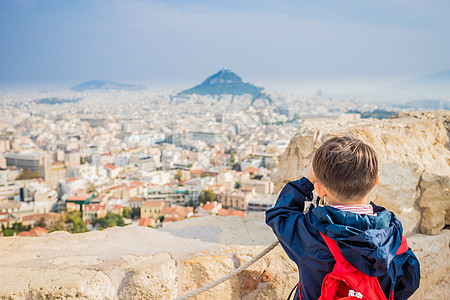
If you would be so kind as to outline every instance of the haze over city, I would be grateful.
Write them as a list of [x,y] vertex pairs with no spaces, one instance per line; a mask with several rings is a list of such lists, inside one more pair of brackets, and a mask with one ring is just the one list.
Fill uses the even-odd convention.
[[67,89],[84,81],[98,79],[145,85],[150,88],[183,90],[192,86],[223,67],[229,68],[257,86],[290,92],[309,93],[322,89],[331,92],[369,91],[450,69],[450,20],[448,16],[450,5],[449,1],[329,1],[174,1],[66,1],[8,0],[0,2],[0,90],[30,89],[35,90]]

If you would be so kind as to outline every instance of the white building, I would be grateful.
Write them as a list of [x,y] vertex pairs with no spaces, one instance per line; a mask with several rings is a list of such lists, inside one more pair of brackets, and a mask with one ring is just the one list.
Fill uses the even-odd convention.
[[124,132],[129,133],[141,131],[144,127],[144,121],[140,119],[135,119],[137,120],[125,120],[124,123],[123,128]]

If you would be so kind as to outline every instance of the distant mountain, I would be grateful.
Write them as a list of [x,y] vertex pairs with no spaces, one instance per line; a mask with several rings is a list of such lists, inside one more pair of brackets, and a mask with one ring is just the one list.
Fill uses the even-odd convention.
[[83,100],[82,98],[69,99],[55,98],[42,98],[34,101],[38,104],[48,104],[50,105],[68,103],[75,103],[79,102]]
[[73,87],[72,86],[72,90],[79,92],[85,91],[88,90],[138,90],[145,89],[145,87],[141,85],[125,84],[115,82],[111,81],[99,80],[96,80],[92,81],[88,81]]
[[249,94],[255,96],[259,95],[264,88],[254,86],[252,84],[243,82],[241,78],[233,72],[227,69],[222,69],[217,73],[209,77],[200,84],[192,88],[183,91],[178,95],[190,95],[194,94],[203,95],[220,95],[225,94],[238,95]]
[[406,95],[418,95],[416,96],[431,95],[429,96],[443,95],[450,96],[450,70],[430,75],[409,80],[399,84],[388,87],[382,90],[382,92],[395,94]]

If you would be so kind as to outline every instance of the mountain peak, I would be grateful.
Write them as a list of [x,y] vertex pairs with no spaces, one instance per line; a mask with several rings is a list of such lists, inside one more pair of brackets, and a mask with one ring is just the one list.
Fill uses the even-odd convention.
[[228,69],[221,69],[220,71],[213,75],[212,75],[206,79],[203,83],[204,84],[211,84],[209,85],[217,84],[242,83],[242,79],[235,73]]
[[218,95],[225,94],[238,95],[249,94],[255,96],[260,94],[263,88],[255,86],[251,84],[243,82],[241,77],[232,71],[225,68],[210,76],[204,80],[201,84],[196,86],[192,88],[181,92],[180,95],[188,95],[192,94],[205,95]]

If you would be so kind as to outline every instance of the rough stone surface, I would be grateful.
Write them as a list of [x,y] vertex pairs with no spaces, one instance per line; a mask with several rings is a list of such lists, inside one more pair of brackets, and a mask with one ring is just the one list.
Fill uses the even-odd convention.
[[[197,289],[226,275],[235,269],[233,258],[229,256],[219,255],[221,256],[214,256],[206,255],[184,261],[183,266],[183,285],[182,290],[184,294]],[[234,276],[223,283],[193,298],[198,300],[209,299],[225,300],[230,299],[240,299],[240,286],[238,277]]]
[[447,220],[450,208],[449,184],[450,176],[450,158],[448,129],[449,112],[440,112],[436,114],[430,113],[412,114],[405,117],[386,120],[367,120],[351,121],[329,120],[306,120],[291,141],[284,154],[280,156],[279,170],[275,177],[275,181],[278,187],[282,187],[287,181],[296,180],[306,175],[315,151],[326,140],[334,136],[349,135],[362,140],[372,146],[378,154],[380,165],[380,181],[370,194],[370,200],[396,213],[402,222],[407,236],[420,231],[429,234],[437,234],[445,225],[449,225]]
[[448,295],[450,295],[450,265],[449,261],[450,253],[450,230],[443,230],[440,234],[434,236],[419,234],[413,236],[408,239],[408,243],[420,261],[421,271],[421,282],[420,287],[416,293],[411,298],[412,300],[437,299],[448,299]]
[[[212,216],[187,220],[174,224],[164,231],[132,226],[108,229],[103,231],[72,235],[64,233],[52,234],[46,237],[34,238],[11,237],[0,239],[0,299],[173,299],[218,279],[248,261],[275,240],[273,233],[264,223],[264,214],[255,212],[244,219]],[[285,299],[298,280],[297,267],[287,256],[281,247],[277,247],[243,272],[204,294],[199,295],[194,299]],[[421,262],[422,272],[421,286],[414,299],[444,299],[449,290],[449,256],[450,230],[444,230],[435,236],[416,234],[407,240]],[[184,232],[189,237],[181,238]],[[241,236],[229,234],[235,232]]]

